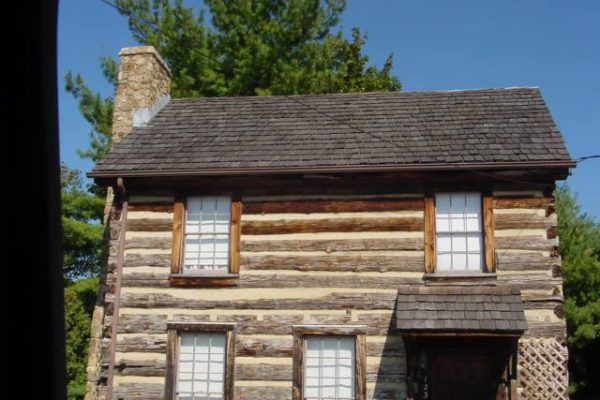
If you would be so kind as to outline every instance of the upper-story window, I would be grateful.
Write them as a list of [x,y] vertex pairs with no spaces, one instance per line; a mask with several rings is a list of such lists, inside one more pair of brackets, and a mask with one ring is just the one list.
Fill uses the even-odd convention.
[[186,198],[184,245],[182,274],[228,274],[230,241],[231,197],[219,196],[195,196]]
[[483,245],[481,193],[468,193],[439,193],[435,195],[435,214],[436,260],[437,272],[451,272],[458,271],[479,272],[483,270]]
[[172,264],[170,280],[172,284],[181,285],[232,285],[237,283],[236,279],[239,269],[239,248],[241,205],[240,201],[234,201],[231,196],[217,195],[189,196],[176,200],[174,208]]

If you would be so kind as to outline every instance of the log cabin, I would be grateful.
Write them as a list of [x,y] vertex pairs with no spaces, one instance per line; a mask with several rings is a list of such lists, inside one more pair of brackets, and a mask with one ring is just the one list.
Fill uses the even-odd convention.
[[169,99],[170,69],[151,46],[122,49],[114,115],[112,148],[88,175],[109,189],[106,214],[107,258],[92,324],[86,399],[209,400],[336,400],[568,399],[567,350],[554,192],[556,180],[565,180],[574,164],[538,88],[528,87],[471,90],[253,97]]

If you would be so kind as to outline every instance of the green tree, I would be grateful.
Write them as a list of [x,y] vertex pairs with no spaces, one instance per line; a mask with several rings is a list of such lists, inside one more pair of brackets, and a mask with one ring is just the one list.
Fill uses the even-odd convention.
[[[115,0],[114,4],[119,13],[127,18],[133,38],[141,44],[153,45],[170,65],[172,72],[172,97],[304,94],[401,90],[401,85],[397,77],[392,75],[392,55],[387,58],[382,68],[373,67],[362,51],[366,38],[357,27],[352,28],[350,40],[345,38],[340,30],[334,32],[346,5],[345,0],[204,0],[205,8],[199,11],[184,5],[183,0]],[[106,152],[110,142],[113,102],[111,97],[104,98],[88,87],[80,75],[74,75],[69,71],[66,76],[66,89],[78,100],[81,113],[92,126],[91,148],[79,154],[97,162]],[[116,86],[117,63],[109,58],[101,58],[101,68],[108,81]],[[204,10],[212,16],[210,24],[206,23]]]
[[65,331],[66,353],[68,388],[68,396],[69,400],[83,399],[85,392],[86,377],[87,355],[90,333],[90,323],[95,301],[96,294],[99,281],[97,277],[82,279],[68,285],[65,289],[64,295],[65,305]]
[[572,399],[579,400],[596,398],[600,392],[600,369],[597,361],[600,357],[600,227],[592,217],[582,212],[581,207],[566,185],[556,191],[558,221],[558,233],[560,241],[560,252],[562,259],[562,270],[564,281],[565,307],[568,332],[570,386]]
[[84,190],[80,171],[69,169],[64,163],[61,167],[61,188],[63,239],[63,271],[66,278],[74,278],[95,275],[99,270],[103,233],[103,227],[100,223],[103,213],[105,198]]

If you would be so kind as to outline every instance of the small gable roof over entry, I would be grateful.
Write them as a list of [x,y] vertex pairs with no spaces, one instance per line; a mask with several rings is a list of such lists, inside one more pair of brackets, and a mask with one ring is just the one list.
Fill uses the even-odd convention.
[[196,171],[233,173],[247,169],[271,171],[315,170],[334,171],[338,168],[376,168],[399,166],[425,167],[445,164],[464,165],[535,163],[568,168],[574,164],[538,88],[507,88],[453,91],[361,93],[296,96],[192,98],[173,99],[145,126],[137,127],[111,149],[88,176],[95,177],[170,175],[183,171]]
[[473,332],[498,332],[519,334],[525,331],[527,327],[522,298],[518,289],[509,287],[432,287],[401,287],[398,291],[396,316],[397,320],[397,330],[408,332],[460,331]]

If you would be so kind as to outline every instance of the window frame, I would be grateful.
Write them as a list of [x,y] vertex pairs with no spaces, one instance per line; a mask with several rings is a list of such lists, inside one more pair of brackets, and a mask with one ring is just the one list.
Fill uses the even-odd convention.
[[236,324],[232,323],[183,322],[167,322],[167,355],[165,383],[165,400],[177,400],[177,379],[179,360],[179,339],[180,333],[223,333],[225,336],[225,356],[224,379],[224,389],[223,400],[233,400],[234,389],[235,353],[235,346]]
[[[242,203],[239,195],[235,193],[187,193],[189,194],[176,196],[174,203],[173,210],[172,252],[171,261],[171,269],[169,277],[169,281],[172,286],[234,286],[238,284],[240,260],[240,245],[241,225]],[[230,197],[230,221],[229,244],[229,255],[228,270],[226,274],[221,273],[215,274],[206,273],[198,274],[186,274],[182,273],[184,251],[186,216],[186,201],[188,197],[201,197],[204,196],[226,196]]]
[[353,336],[355,339],[355,364],[354,368],[355,374],[355,400],[366,400],[366,334],[367,327],[363,325],[293,325],[293,375],[292,400],[304,400],[304,381],[305,365],[306,343],[306,336],[329,336],[333,337],[348,336]]
[[[424,239],[425,261],[425,274],[454,275],[478,275],[496,272],[495,242],[494,233],[493,194],[489,191],[477,191],[469,190],[453,191],[438,191],[426,194],[424,198]],[[436,207],[435,196],[442,193],[448,194],[459,193],[479,193],[481,196],[481,214],[482,226],[481,231],[483,248],[482,253],[483,268],[479,271],[457,270],[459,271],[438,271],[437,266],[437,255],[436,242],[437,238],[436,225]]]

